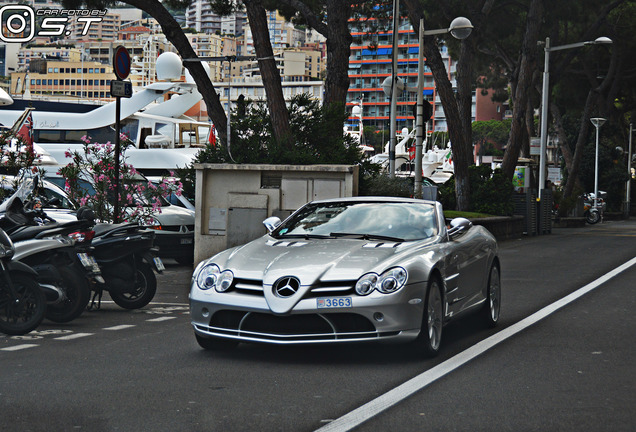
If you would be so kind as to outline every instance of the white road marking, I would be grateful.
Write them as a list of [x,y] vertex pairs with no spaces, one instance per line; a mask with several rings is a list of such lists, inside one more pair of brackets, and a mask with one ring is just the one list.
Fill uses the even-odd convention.
[[572,302],[590,292],[609,280],[636,264],[636,257],[565,297],[551,304],[513,325],[480,342],[433,368],[428,370],[362,406],[316,430],[316,432],[340,431],[348,431],[356,427],[387,409],[404,400],[440,378],[453,371],[502,342],[531,326]]
[[10,347],[0,349],[0,351],[16,351],[29,348],[40,346],[37,344],[20,344],[22,345],[18,345]]
[[134,325],[119,325],[117,326],[110,327],[106,328],[103,328],[103,330],[115,331],[120,330],[131,328],[136,326]]
[[170,316],[162,316],[162,317],[145,320],[148,322],[158,322],[165,321],[169,320],[176,319],[176,317]]
[[57,340],[70,340],[85,337],[93,335],[95,333],[76,333],[74,334],[73,334],[56,338],[54,339]]

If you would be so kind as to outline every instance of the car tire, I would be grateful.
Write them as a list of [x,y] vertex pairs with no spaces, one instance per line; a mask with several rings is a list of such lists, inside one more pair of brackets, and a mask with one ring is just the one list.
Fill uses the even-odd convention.
[[196,339],[200,347],[206,350],[212,350],[216,351],[229,350],[235,348],[239,344],[239,340],[221,338],[213,337],[205,337],[195,334]]
[[494,262],[490,269],[487,288],[486,301],[481,311],[482,317],[487,326],[491,328],[495,327],[497,324],[499,319],[501,303],[501,284],[500,271],[498,263]]
[[421,330],[415,342],[418,353],[426,357],[435,357],[439,352],[441,343],[443,326],[443,304],[441,292],[441,284],[438,278],[432,278],[429,282],[427,288]]

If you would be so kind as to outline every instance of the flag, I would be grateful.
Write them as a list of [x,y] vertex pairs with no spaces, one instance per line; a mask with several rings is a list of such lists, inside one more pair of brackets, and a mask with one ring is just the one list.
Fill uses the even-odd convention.
[[32,114],[30,111],[20,127],[16,135],[22,137],[26,144],[28,149],[31,151],[33,150],[33,121]]

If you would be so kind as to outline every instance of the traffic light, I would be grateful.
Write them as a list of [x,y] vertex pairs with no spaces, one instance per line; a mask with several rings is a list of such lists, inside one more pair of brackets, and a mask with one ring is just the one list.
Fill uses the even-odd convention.
[[[429,120],[432,116],[433,112],[431,103],[425,100],[423,102],[423,117],[424,121],[425,121]],[[412,113],[414,118],[417,119],[417,103],[412,105]]]

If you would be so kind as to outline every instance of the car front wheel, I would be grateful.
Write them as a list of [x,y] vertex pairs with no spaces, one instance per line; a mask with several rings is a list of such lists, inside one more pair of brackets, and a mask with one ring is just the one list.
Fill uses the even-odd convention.
[[439,280],[433,278],[428,284],[422,325],[420,333],[416,341],[417,350],[423,355],[427,357],[433,357],[437,355],[439,351],[441,343],[443,324],[443,305]]
[[481,312],[485,323],[491,328],[496,326],[499,319],[501,300],[501,285],[499,265],[496,262],[492,264],[490,271],[487,289],[487,295],[486,302]]

